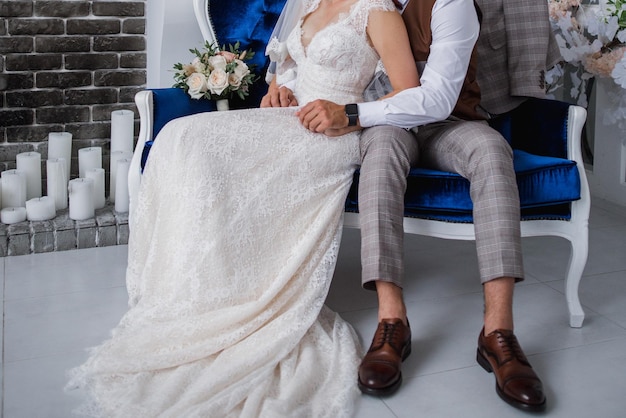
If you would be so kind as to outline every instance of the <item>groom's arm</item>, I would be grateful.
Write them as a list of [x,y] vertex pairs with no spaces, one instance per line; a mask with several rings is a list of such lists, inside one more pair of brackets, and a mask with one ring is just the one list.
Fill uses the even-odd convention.
[[[366,31],[372,45],[378,54],[382,63],[387,70],[390,82],[391,90],[387,96],[392,96],[402,91],[420,85],[419,77],[412,56],[408,35],[400,15],[395,11],[374,10],[369,13]],[[326,100],[315,100],[302,107],[297,113],[304,127],[312,131],[323,133],[329,136],[337,136],[362,129],[358,115],[353,120],[352,125],[347,114],[353,111],[349,106],[340,105]]]
[[[452,112],[457,102],[469,65],[470,60],[479,32],[479,25],[473,0],[438,0],[433,8],[431,23],[432,40],[428,59],[420,76],[420,86],[404,90],[391,97],[381,100],[358,104],[358,128],[364,128],[377,125],[392,125],[404,128],[410,128],[446,119]],[[316,124],[317,132],[323,131],[328,135],[335,136],[354,130],[354,127],[347,127],[348,122],[341,106],[327,102],[320,108],[318,100],[307,105],[311,117],[321,113],[326,122]],[[324,124],[328,127],[324,130],[319,130]],[[300,110],[301,120],[303,112]]]
[[364,127],[386,124],[409,128],[446,119],[454,109],[468,69],[471,55],[479,33],[479,25],[473,0],[437,0],[433,9],[431,21],[432,40],[428,59],[420,76],[421,86],[405,90],[389,98],[378,101],[359,104],[359,123]]

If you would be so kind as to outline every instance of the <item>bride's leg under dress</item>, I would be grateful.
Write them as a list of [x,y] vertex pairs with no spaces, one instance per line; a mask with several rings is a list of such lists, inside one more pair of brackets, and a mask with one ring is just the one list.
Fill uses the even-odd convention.
[[130,309],[112,333],[112,338],[94,350],[87,363],[75,370],[72,385],[85,386],[93,398],[88,412],[105,416],[168,417],[333,417],[350,416],[356,394],[356,373],[360,354],[355,334],[349,324],[323,306],[335,265],[341,234],[343,205],[358,159],[358,138],[355,134],[333,139],[301,128],[293,109],[259,109],[198,115],[177,120],[166,126],[157,138],[143,176],[138,202],[132,217],[127,283]]

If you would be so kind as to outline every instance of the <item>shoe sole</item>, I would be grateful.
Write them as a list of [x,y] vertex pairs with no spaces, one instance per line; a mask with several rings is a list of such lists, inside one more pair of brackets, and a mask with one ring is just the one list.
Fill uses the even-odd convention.
[[[363,384],[357,376],[358,386],[362,393],[373,396],[387,396],[391,395],[397,391],[401,385],[402,381],[402,373],[400,372],[397,380],[390,385],[382,388],[372,388]],[[411,353],[411,346],[410,341],[402,357],[402,363]]]
[[398,380],[391,385],[383,388],[374,389],[369,387],[362,384],[358,378],[358,386],[362,393],[367,395],[374,396],[379,396],[383,397],[385,396],[389,396],[393,394],[398,390],[401,385],[402,381],[402,376],[400,373]]
[[[496,392],[500,398],[512,406],[524,411],[531,412],[541,412],[545,411],[546,405],[546,401],[540,404],[529,404],[521,402],[513,398],[508,395],[500,388],[496,378]],[[491,365],[487,359],[480,351],[480,349],[477,349],[476,361],[483,369],[489,373],[493,373],[493,369]]]

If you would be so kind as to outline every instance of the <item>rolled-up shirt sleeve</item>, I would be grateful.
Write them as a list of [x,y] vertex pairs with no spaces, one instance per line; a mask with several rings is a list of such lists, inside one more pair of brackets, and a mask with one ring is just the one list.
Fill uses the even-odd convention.
[[428,59],[420,76],[420,86],[402,91],[392,97],[372,102],[359,103],[359,123],[363,128],[377,125],[392,125],[404,128],[410,128],[446,119],[454,109],[466,75],[471,55],[479,33],[479,26],[473,0],[437,0],[433,8],[431,22],[432,41]]

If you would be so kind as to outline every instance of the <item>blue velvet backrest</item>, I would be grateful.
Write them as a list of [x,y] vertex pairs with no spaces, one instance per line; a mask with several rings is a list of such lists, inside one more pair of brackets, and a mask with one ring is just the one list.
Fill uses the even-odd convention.
[[198,113],[212,111],[216,110],[216,106],[215,101],[191,99],[183,89],[175,88],[166,88],[162,89],[152,89],[153,97],[153,118],[154,122],[152,139],[154,139],[163,127],[170,121],[177,118]]
[[567,158],[567,138],[569,103],[545,99],[529,99],[513,111],[508,113],[501,117],[490,122],[492,126],[496,129],[507,139],[514,149],[522,150],[532,154],[562,158]]
[[253,87],[249,96],[245,101],[233,100],[231,104],[232,108],[257,107],[267,90],[267,86],[264,81],[265,73],[269,62],[265,54],[265,48],[277,20],[287,0],[211,0],[209,4],[210,15],[219,46],[233,44],[239,41],[242,49],[252,49],[255,53],[254,59],[248,63],[256,64],[255,72],[259,75],[260,79]]

